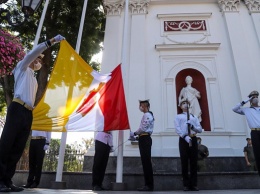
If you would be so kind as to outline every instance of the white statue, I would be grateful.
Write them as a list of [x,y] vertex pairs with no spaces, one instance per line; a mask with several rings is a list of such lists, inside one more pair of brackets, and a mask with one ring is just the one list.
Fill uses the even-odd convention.
[[187,99],[190,103],[190,113],[198,117],[198,118],[201,123],[202,117],[201,119],[201,114],[202,114],[200,106],[198,100],[201,96],[200,97],[200,92],[191,86],[191,84],[193,80],[191,76],[187,76],[185,80],[187,86],[183,88],[182,89],[179,96],[179,103],[180,103],[182,98]]

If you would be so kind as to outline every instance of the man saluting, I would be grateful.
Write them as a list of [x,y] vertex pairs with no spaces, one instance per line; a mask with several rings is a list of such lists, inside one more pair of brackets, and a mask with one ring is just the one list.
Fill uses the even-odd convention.
[[[258,97],[259,95],[258,91],[252,91],[249,95],[247,99],[236,105],[233,109],[233,111],[239,114],[244,115],[245,115],[248,125],[251,130],[251,139],[254,153],[256,164],[258,171],[259,177],[260,175],[260,109],[259,104],[258,106],[259,101]],[[249,102],[250,100],[250,107],[242,107],[248,102]]]

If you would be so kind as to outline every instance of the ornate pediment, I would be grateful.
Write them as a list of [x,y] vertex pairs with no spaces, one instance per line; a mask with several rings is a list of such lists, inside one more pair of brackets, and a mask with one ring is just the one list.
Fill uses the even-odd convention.
[[122,0],[105,0],[103,1],[104,3],[104,8],[107,15],[120,15],[124,6],[124,2],[126,1]]
[[239,11],[238,8],[239,3],[240,5],[240,0],[218,0],[218,3],[220,7],[222,13],[223,12],[230,12]]
[[131,13],[134,14],[147,14],[148,12],[148,8],[150,0],[130,0],[129,7],[130,5]]
[[260,0],[244,0],[245,3],[250,13],[260,13]]

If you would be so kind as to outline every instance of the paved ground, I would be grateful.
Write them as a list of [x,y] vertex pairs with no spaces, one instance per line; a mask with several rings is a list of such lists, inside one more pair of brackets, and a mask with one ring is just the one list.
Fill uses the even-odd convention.
[[[232,190],[202,190],[198,192],[190,191],[186,192],[182,191],[160,191],[148,192],[128,191],[101,191],[81,190],[69,190],[71,189],[63,190],[44,189],[40,189],[36,188],[38,189],[27,189],[21,192],[18,193],[23,194],[57,194],[55,193],[64,194],[122,194],[120,193],[127,194],[142,194],[140,193],[147,194],[166,194],[170,193],[177,194],[189,193],[208,194],[258,194],[260,193],[260,189],[252,189]],[[18,192],[8,192],[9,194],[13,193],[14,194]]]

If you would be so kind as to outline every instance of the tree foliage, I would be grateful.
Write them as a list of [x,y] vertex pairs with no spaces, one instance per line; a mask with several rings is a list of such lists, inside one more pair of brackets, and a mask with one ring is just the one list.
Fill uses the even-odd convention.
[[[39,42],[42,42],[59,34],[63,35],[74,49],[76,46],[78,33],[84,1],[66,0],[61,1],[59,0],[52,0],[49,4],[43,25]],[[88,2],[83,31],[80,50],[80,55],[85,61],[89,63],[93,55],[97,53],[102,49],[100,45],[103,40],[104,35],[105,17],[102,7],[102,0],[88,0]],[[34,41],[41,15],[44,6],[43,3],[29,20],[21,26],[9,26],[5,23],[3,27],[17,33],[23,44],[28,50],[32,49],[32,43]],[[50,73],[53,67],[54,60],[60,46],[57,44],[44,52],[45,56],[43,60],[44,64],[40,71],[37,72],[38,88],[36,99],[36,104],[40,99],[44,92],[47,84]],[[1,84],[5,94],[4,98],[8,106],[13,96],[13,76],[6,76],[5,78],[1,78]],[[21,9],[20,1],[18,4],[8,8],[9,9]],[[97,63],[93,63],[93,68],[98,69],[100,68]]]
[[[63,171],[68,172],[81,172],[83,168],[84,156],[85,153],[90,147],[93,143],[93,139],[88,139],[83,141],[88,142],[83,146],[77,143],[66,145],[65,152],[64,160]],[[60,139],[51,139],[50,146],[50,148],[46,154],[43,166],[43,170],[46,171],[56,171],[58,163],[59,152],[60,146]]]

